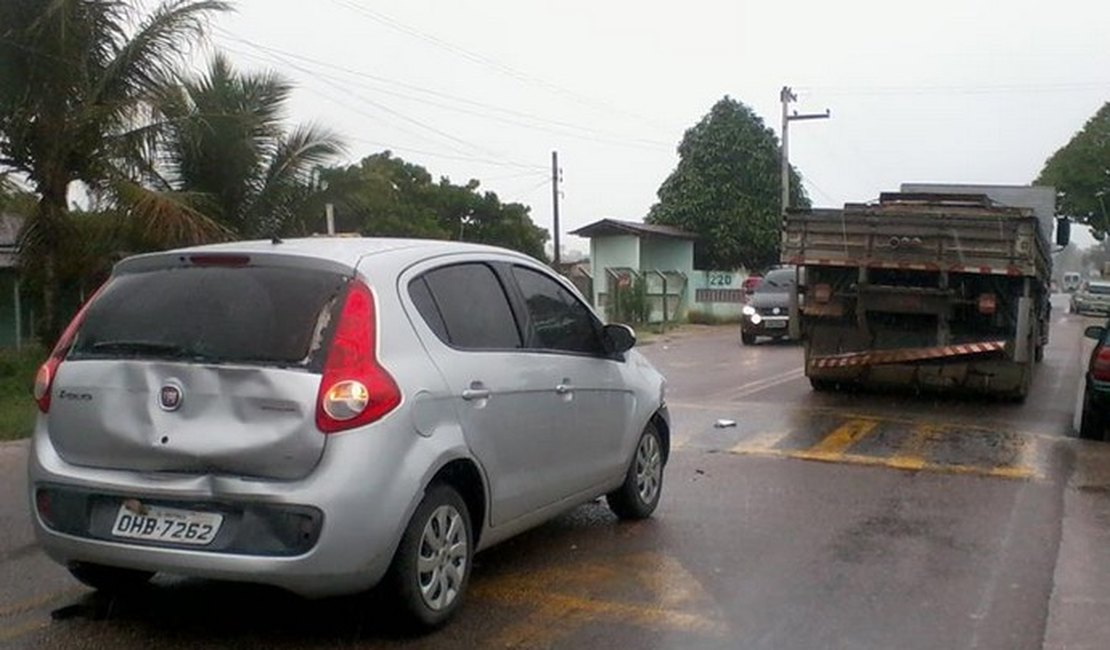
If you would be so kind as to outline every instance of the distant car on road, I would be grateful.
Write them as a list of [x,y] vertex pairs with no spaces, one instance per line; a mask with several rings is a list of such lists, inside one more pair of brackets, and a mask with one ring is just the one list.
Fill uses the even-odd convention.
[[796,290],[795,267],[778,267],[767,272],[742,309],[741,340],[744,345],[755,345],[759,336],[770,337],[779,341],[789,334],[790,293]]
[[1110,280],[1092,280],[1087,282],[1076,292],[1072,293],[1070,311],[1077,314],[1110,315]]
[[1110,417],[1108,413],[1110,409],[1110,341],[1108,337],[1110,322],[1105,326],[1088,326],[1083,335],[1097,342],[1089,358],[1084,380],[1084,386],[1079,433],[1082,439],[1104,440]]
[[157,572],[268,584],[314,597],[360,592],[381,581],[390,588],[398,614],[418,628],[441,625],[460,607],[476,552],[601,495],[620,519],[641,519],[653,513],[660,496],[670,434],[663,378],[635,349],[633,331],[625,325],[603,325],[570,284],[530,257],[494,247],[426,240],[333,238],[236,243],[149,254],[126,259],[70,324],[36,378],[34,394],[39,409],[28,469],[35,530],[43,550],[81,581],[103,591],[136,588]]
[[1076,272],[1065,272],[1062,277],[1062,286],[1064,291],[1070,293],[1076,292],[1079,288],[1082,281],[1080,273]]

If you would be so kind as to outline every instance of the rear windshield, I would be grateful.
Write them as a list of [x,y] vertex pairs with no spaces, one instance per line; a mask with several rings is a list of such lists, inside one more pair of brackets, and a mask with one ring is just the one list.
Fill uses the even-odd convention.
[[313,270],[256,266],[244,267],[191,267],[164,269],[114,277],[90,306],[68,358],[151,358],[289,366],[312,366],[322,363],[315,354],[338,297],[347,280],[339,274]]

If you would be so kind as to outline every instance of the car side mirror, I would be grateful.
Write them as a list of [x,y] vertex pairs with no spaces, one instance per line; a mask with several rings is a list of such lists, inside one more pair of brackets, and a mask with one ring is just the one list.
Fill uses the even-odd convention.
[[1056,246],[1066,247],[1070,242],[1070,231],[1071,223],[1068,218],[1057,219]]
[[1104,336],[1106,332],[1106,328],[1101,326],[1088,326],[1084,331],[1084,337],[1096,340],[1101,340]]
[[603,328],[603,339],[606,350],[612,353],[622,353],[631,349],[636,344],[636,336],[634,331],[630,326],[622,324],[606,324]]

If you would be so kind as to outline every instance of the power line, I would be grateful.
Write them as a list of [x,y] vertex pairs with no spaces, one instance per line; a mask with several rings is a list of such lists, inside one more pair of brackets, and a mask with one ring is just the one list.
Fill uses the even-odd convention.
[[465,59],[493,70],[520,82],[532,84],[572,99],[581,104],[613,113],[621,114],[657,126],[662,126],[650,118],[613,106],[607,102],[589,97],[521,71],[498,61],[405,24],[387,15],[347,0],[329,0],[330,2],[360,14],[386,27],[426,42]]
[[1069,82],[1030,84],[989,84],[938,86],[812,86],[798,87],[798,90],[826,95],[835,95],[839,96],[850,95],[864,96],[873,95],[927,95],[932,94],[973,95],[1017,93],[1037,93],[1074,92],[1096,90],[1107,91],[1110,87],[1110,80],[1099,82]]
[[[355,83],[360,87],[456,112],[531,129],[594,142],[602,142],[619,146],[671,151],[673,145],[664,141],[641,138],[626,139],[613,134],[582,126],[493,105],[419,86],[339,66],[286,51],[258,44],[236,36],[218,28],[224,37],[257,50],[287,57],[329,70],[337,70],[352,76],[370,80],[449,100],[456,104],[449,104],[364,83]],[[313,77],[322,77],[350,84],[348,80],[318,70],[311,73]],[[458,102],[486,110],[484,112],[461,107]],[[490,110],[521,119],[490,114]],[[542,123],[538,124],[525,122],[520,119]],[[237,53],[234,48],[226,48]]]
[[[482,151],[496,158],[503,158],[508,159],[501,154],[443,131],[367,97],[351,90],[346,86],[335,83],[279,54],[272,54],[269,59],[296,69],[345,94],[349,95],[382,111],[446,139],[472,149]],[[371,116],[360,109],[337,102],[349,110],[378,119],[378,116]],[[516,163],[517,166],[530,168],[543,169],[539,165]],[[455,146],[447,145],[461,154],[468,152]],[[322,93],[316,92],[333,101],[334,99]],[[245,53],[235,51],[240,54]]]

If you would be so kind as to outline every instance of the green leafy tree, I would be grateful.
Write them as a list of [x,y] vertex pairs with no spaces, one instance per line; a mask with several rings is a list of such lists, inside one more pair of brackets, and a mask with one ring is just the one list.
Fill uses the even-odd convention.
[[27,273],[40,275],[43,300],[44,336],[54,338],[60,328],[57,310],[59,261],[81,235],[69,213],[67,197],[71,183],[82,182],[95,194],[105,194],[129,206],[128,216],[139,222],[150,236],[179,241],[200,240],[221,236],[220,225],[176,198],[147,188],[137,180],[146,167],[158,127],[152,113],[153,98],[174,81],[184,54],[203,34],[207,17],[228,7],[218,0],[167,0],[144,15],[136,3],[117,0],[5,0],[0,3],[0,168],[24,176],[40,199],[22,234],[21,264]]
[[1046,162],[1035,184],[1055,186],[1058,192],[1057,209],[1060,213],[1089,226],[1096,238],[1102,240],[1110,229],[1110,213],[1107,208],[1110,203],[1110,103],[1106,103],[1096,113],[1068,143],[1053,154]]
[[165,89],[157,105],[166,126],[152,180],[163,191],[180,193],[193,202],[194,207],[240,237],[250,238],[280,234],[291,227],[294,215],[301,212],[315,190],[313,178],[314,170],[343,151],[339,138],[327,130],[307,124],[287,130],[282,122],[292,86],[274,73],[240,73],[220,54],[211,61],[206,73]]
[[[781,159],[777,137],[749,107],[726,96],[715,104],[707,115],[686,132],[678,148],[679,164],[657,191],[659,200],[651,209],[646,219],[649,223],[675,226],[696,233],[701,237],[695,246],[695,262],[699,268],[718,269],[746,268],[764,269],[778,260],[781,214]],[[796,171],[791,167],[791,206],[808,208],[810,204]]]
[[[474,179],[463,185],[456,185],[443,177],[436,183],[426,169],[397,157],[387,151],[366,157],[356,165],[321,170],[320,181],[327,187],[317,203],[331,202],[335,205],[337,226],[341,230],[358,232],[364,235],[447,239],[484,243],[514,249],[544,260],[543,246],[548,237],[547,231],[535,225],[531,220],[528,207],[518,203],[505,203],[493,192],[479,193],[480,182]],[[318,204],[312,206],[302,221],[302,232],[312,232],[311,224],[319,224],[323,206]]]

